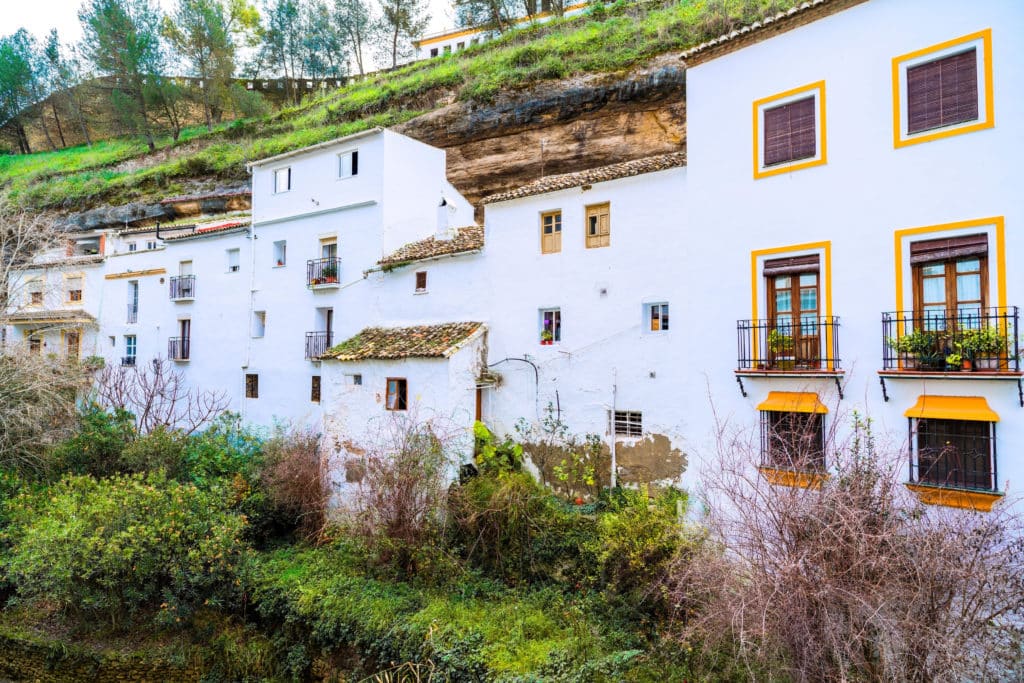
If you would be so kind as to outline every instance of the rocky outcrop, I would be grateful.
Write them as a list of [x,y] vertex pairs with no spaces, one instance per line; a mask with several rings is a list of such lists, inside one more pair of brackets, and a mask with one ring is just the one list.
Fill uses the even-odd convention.
[[685,71],[675,55],[665,55],[634,71],[617,75],[603,74],[541,84],[530,89],[503,94],[492,104],[484,105],[456,102],[396,127],[397,131],[426,143],[447,149],[448,179],[474,204],[491,194],[524,185],[543,176],[578,171],[652,155],[685,150]]
[[169,198],[157,203],[133,203],[117,206],[104,206],[86,211],[67,215],[55,221],[58,228],[69,232],[116,228],[142,227],[185,218],[214,215],[235,211],[248,210],[251,206],[251,196],[248,185],[228,188],[222,188],[200,195]]

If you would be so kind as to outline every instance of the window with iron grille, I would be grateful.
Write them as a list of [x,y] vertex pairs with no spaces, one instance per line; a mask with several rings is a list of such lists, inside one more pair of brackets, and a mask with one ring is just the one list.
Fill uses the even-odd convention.
[[321,376],[311,376],[311,396],[310,400],[315,403],[319,403],[321,399]]
[[84,278],[80,276],[72,276],[67,278],[66,284],[67,290],[67,298],[68,302],[82,302],[83,298],[83,286]]
[[612,425],[612,433],[617,436],[638,437],[642,436],[643,432],[642,423],[642,413],[639,411],[615,411],[610,414]]
[[415,273],[415,292],[419,293],[423,293],[427,291],[427,271],[420,271]]
[[819,413],[768,411],[761,411],[761,444],[762,466],[803,471],[823,470],[825,466],[825,451],[824,416]]
[[979,118],[977,79],[977,49],[973,47],[965,51],[909,67],[906,73],[907,101],[907,132],[911,134],[975,120]]
[[983,421],[922,418],[911,420],[912,439],[916,448],[915,479],[919,483],[958,488],[992,491],[996,490],[994,423]]
[[245,374],[245,386],[246,398],[257,399],[259,392],[259,378],[258,374]]

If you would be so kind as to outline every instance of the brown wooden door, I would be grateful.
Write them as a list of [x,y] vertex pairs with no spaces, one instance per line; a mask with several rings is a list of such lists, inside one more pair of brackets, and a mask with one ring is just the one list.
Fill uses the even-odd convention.
[[820,367],[821,343],[820,316],[819,272],[813,271],[770,276],[768,282],[771,327],[768,333],[769,358],[775,369],[815,369]]

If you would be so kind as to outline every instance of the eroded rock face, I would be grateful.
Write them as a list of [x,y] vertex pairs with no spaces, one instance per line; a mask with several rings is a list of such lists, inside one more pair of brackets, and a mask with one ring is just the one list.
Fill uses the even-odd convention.
[[685,70],[666,56],[635,72],[619,76],[601,75],[543,84],[533,89],[506,94],[489,106],[454,103],[396,127],[396,131],[447,150],[448,179],[474,204],[491,194],[524,185],[542,176],[577,171],[653,155],[685,150]]
[[178,201],[167,201],[156,203],[133,203],[117,206],[103,206],[86,211],[67,215],[56,220],[56,227],[69,232],[149,226],[156,223],[201,216],[210,216],[233,211],[248,210],[251,206],[251,198],[248,193],[248,184],[236,187],[220,188],[200,197],[185,197]]

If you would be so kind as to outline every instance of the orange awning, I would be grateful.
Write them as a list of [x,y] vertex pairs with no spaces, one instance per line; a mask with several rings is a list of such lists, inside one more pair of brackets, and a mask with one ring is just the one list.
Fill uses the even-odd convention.
[[993,422],[999,421],[999,415],[991,409],[984,397],[921,395],[912,407],[905,411],[905,416],[909,418],[925,418]]
[[819,399],[817,393],[807,392],[789,392],[771,391],[766,399],[756,407],[760,411],[810,413],[824,414],[828,412],[827,408]]

